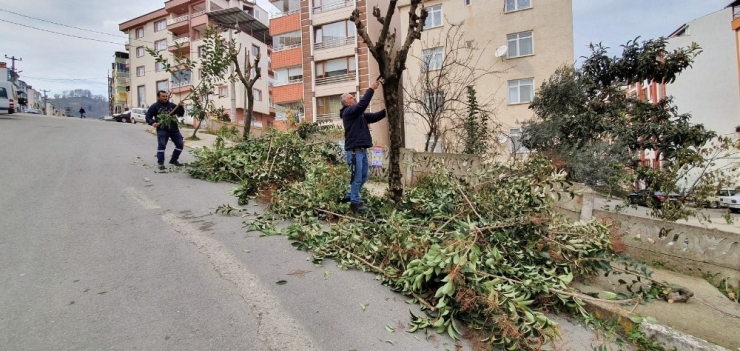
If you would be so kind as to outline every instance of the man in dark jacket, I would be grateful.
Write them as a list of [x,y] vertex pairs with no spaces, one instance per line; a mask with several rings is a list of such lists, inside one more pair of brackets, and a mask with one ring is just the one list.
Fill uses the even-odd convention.
[[161,113],[173,113],[181,118],[184,114],[184,104],[181,100],[177,106],[169,101],[169,97],[167,92],[163,91],[158,91],[157,96],[157,102],[151,105],[145,116],[147,123],[155,128],[157,132],[158,146],[157,155],[158,167],[161,171],[165,169],[164,163],[166,144],[170,138],[175,145],[175,149],[172,154],[169,163],[176,166],[183,166],[177,161],[184,147],[183,139],[176,121],[169,124],[169,126],[160,125],[156,117]]
[[373,97],[374,91],[379,87],[379,82],[375,80],[367,90],[359,102],[355,98],[351,93],[346,93],[341,96],[342,107],[340,111],[340,115],[342,119],[345,132],[345,147],[347,162],[350,168],[351,174],[351,178],[350,189],[343,201],[350,201],[352,210],[358,212],[365,212],[366,208],[363,204],[360,197],[360,192],[368,177],[368,166],[367,149],[373,146],[368,124],[374,123],[383,119],[386,115],[385,109],[375,113],[364,113]]

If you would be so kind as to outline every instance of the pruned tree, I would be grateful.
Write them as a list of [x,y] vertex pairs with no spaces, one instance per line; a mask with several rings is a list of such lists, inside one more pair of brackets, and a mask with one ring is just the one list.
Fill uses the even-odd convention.
[[403,111],[401,101],[401,82],[402,74],[406,67],[406,61],[410,48],[414,41],[420,39],[427,12],[422,4],[423,0],[410,0],[408,30],[401,47],[396,49],[397,34],[395,28],[391,34],[392,18],[396,10],[398,0],[389,0],[385,16],[381,15],[381,10],[375,5],[373,9],[373,16],[382,26],[377,40],[373,41],[361,19],[359,10],[355,8],[349,19],[355,24],[358,34],[367,46],[368,50],[376,60],[383,82],[383,93],[389,126],[390,141],[389,166],[389,189],[391,197],[395,202],[399,202],[403,195],[403,189],[401,181],[400,158],[400,149],[403,145]]
[[[189,92],[182,100],[189,100],[191,104],[189,112],[197,122],[191,138],[197,138],[196,134],[200,127],[202,121],[206,119],[208,115],[215,114],[216,109],[211,97],[215,92],[216,87],[231,77],[224,77],[224,73],[231,63],[230,59],[225,55],[230,47],[234,45],[233,41],[229,42],[224,38],[220,34],[213,26],[209,26],[204,33],[204,43],[201,54],[201,60],[191,60],[189,52],[183,50],[180,44],[178,44],[171,61],[159,52],[150,48],[146,49],[149,54],[154,57],[157,64],[161,64],[164,70],[172,76],[173,82],[178,83],[192,79],[192,72],[199,68],[201,72],[199,83],[191,88]],[[158,117],[161,124],[177,123],[174,116],[166,114]]]
[[[258,66],[261,58],[261,53],[257,53],[252,61],[250,61],[250,54],[248,50],[245,50],[244,57],[243,71],[239,63],[238,54],[241,49],[241,47],[232,46],[229,48],[231,60],[235,67],[234,70],[239,80],[243,85],[246,91],[247,101],[247,106],[244,123],[243,138],[248,139],[250,133],[253,116],[253,110],[254,102],[253,89],[255,82],[261,78],[261,68]],[[253,71],[255,75],[251,75]]]
[[[426,38],[420,40],[420,52],[411,51],[410,56],[419,62],[420,72],[406,72],[403,87],[405,109],[423,122],[416,127],[426,136],[425,151],[432,152],[448,130],[459,129],[457,135],[463,138],[467,136],[465,132],[465,121],[468,116],[469,100],[469,89],[479,83],[482,78],[497,73],[493,68],[494,63],[484,64],[488,57],[486,50],[489,42],[478,43],[473,40],[466,40],[465,33],[462,29],[465,22],[454,23],[448,22],[445,31],[438,31],[438,35],[425,34]],[[492,107],[493,95],[477,101],[477,110],[482,112],[481,116],[487,117],[493,115]]]

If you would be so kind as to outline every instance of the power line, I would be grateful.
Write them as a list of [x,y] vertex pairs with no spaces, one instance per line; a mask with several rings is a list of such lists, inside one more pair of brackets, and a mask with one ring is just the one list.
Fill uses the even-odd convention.
[[25,15],[11,11],[0,9],[0,11],[9,13],[24,17],[58,25],[75,29],[85,31],[116,37],[121,38],[128,38],[123,36],[106,33],[82,28],[72,26],[64,24],[51,21],[38,18]]
[[96,39],[78,36],[49,30],[39,28],[10,21],[4,20],[5,19],[0,19],[0,21],[9,23],[17,25],[42,31],[60,35],[72,37],[81,39],[94,41],[113,44],[121,46],[121,45],[125,45],[119,42],[114,42]]

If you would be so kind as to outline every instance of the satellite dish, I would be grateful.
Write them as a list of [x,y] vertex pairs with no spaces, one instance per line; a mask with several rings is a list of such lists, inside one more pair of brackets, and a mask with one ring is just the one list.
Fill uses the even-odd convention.
[[494,53],[495,57],[502,57],[507,54],[508,47],[505,45],[497,48]]

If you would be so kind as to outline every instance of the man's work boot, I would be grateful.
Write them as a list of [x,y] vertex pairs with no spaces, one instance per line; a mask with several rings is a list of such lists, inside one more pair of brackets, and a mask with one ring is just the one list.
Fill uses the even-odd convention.
[[158,164],[158,169],[161,170],[165,170],[166,168],[164,164]]
[[170,161],[169,163],[175,166],[180,167],[185,166],[179,162],[175,160],[176,161]]
[[353,212],[360,213],[364,213],[368,210],[367,209],[363,203],[351,203],[350,208]]
[[340,198],[339,203],[351,203],[351,201],[350,197],[345,197],[341,199]]

